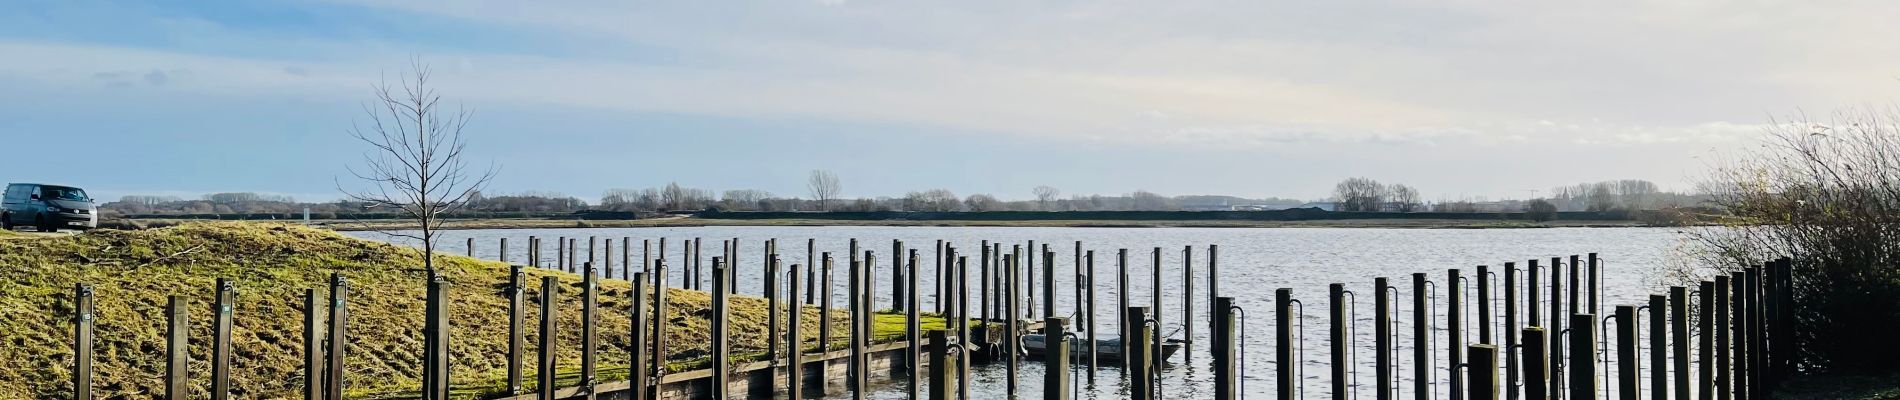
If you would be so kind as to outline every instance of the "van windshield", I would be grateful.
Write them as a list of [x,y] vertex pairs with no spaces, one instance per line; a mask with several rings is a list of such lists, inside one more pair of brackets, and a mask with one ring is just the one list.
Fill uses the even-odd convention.
[[88,197],[82,189],[66,187],[50,186],[42,186],[42,199],[57,200],[87,201]]

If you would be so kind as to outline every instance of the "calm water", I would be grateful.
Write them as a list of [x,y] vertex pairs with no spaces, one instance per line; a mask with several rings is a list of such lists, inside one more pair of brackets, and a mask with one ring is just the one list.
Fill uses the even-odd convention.
[[[1129,301],[1146,307],[1154,297],[1152,250],[1161,247],[1163,333],[1182,339],[1183,302],[1193,300],[1195,332],[1192,361],[1177,352],[1163,372],[1162,385],[1167,398],[1211,398],[1213,377],[1207,337],[1207,245],[1219,245],[1220,295],[1234,297],[1245,310],[1244,391],[1261,399],[1274,395],[1273,290],[1288,287],[1305,305],[1301,387],[1306,396],[1331,395],[1326,312],[1328,283],[1341,283],[1358,294],[1352,357],[1357,396],[1374,396],[1372,334],[1373,277],[1389,277],[1397,290],[1394,321],[1400,396],[1414,393],[1411,347],[1411,273],[1423,272],[1442,289],[1448,268],[1461,268],[1471,277],[1477,265],[1492,265],[1495,272],[1505,262],[1524,262],[1595,252],[1603,259],[1603,310],[1622,304],[1642,304],[1657,288],[1656,274],[1680,239],[1674,230],[1663,228],[1618,228],[1443,230],[1406,229],[1066,228],[903,227],[680,227],[659,228],[471,230],[446,232],[441,251],[462,254],[465,239],[475,238],[477,257],[495,260],[499,238],[510,238],[509,261],[526,261],[526,239],[531,235],[545,238],[544,263],[554,262],[554,237],[580,238],[582,260],[586,260],[586,237],[614,238],[615,277],[622,265],[619,238],[632,238],[632,252],[641,253],[641,240],[667,239],[668,265],[679,266],[681,239],[705,238],[705,257],[720,254],[720,240],[738,238],[740,270],[735,274],[740,293],[760,293],[763,240],[779,238],[781,259],[787,264],[807,264],[805,239],[814,239],[818,252],[832,252],[840,275],[846,267],[848,240],[859,239],[862,251],[875,251],[879,267],[875,275],[879,309],[889,307],[892,239],[920,250],[919,288],[933,288],[935,241],[949,241],[971,258],[971,287],[975,291],[979,243],[984,240],[1022,246],[1033,240],[1057,252],[1057,313],[1068,317],[1075,312],[1075,242],[1095,252],[1097,314],[1104,337],[1113,336],[1117,293],[1115,253],[1129,248]],[[1077,369],[1078,398],[1126,398],[1126,388],[1118,370],[1104,367],[1090,384],[1086,371]],[[974,398],[1002,398],[1006,371],[999,364],[979,367],[972,386]],[[1044,370],[1039,362],[1025,362],[1019,372],[1019,396],[1040,397]],[[1449,389],[1444,334],[1436,334],[1433,390],[1441,396]],[[1184,298],[1183,247],[1193,246],[1194,298]],[[884,384],[875,390],[873,398],[903,398],[902,386]],[[1476,343],[1476,311],[1468,311],[1467,341]],[[931,289],[921,299],[926,310],[935,310]],[[1038,258],[1035,276],[1040,304],[1042,264]],[[385,234],[362,232],[351,235],[387,241]],[[1434,315],[1442,322],[1444,299],[1439,295]],[[1475,302],[1475,283],[1467,286],[1466,303]],[[836,304],[844,304],[842,279],[834,277],[840,285]],[[1432,324],[1433,331],[1443,332],[1443,322]],[[677,266],[669,272],[678,286]],[[977,296],[971,295],[971,308],[977,308]]]

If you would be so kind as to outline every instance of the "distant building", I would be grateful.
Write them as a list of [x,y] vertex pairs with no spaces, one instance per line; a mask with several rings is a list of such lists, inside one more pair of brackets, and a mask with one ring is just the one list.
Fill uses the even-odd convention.
[[1338,211],[1338,203],[1332,202],[1306,202],[1294,208],[1316,208],[1325,211]]

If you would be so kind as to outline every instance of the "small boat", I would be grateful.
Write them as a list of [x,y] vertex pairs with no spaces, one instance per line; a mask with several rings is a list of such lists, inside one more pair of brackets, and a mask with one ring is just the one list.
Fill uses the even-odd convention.
[[[1121,358],[1120,350],[1121,344],[1121,338],[1098,339],[1095,348],[1098,360],[1105,362],[1118,362]],[[1039,334],[1024,334],[1022,340],[1024,349],[1030,356],[1041,356],[1047,347],[1045,335]],[[1160,360],[1166,360],[1183,347],[1184,341],[1177,339],[1164,339],[1160,346],[1161,352]],[[1070,343],[1070,352],[1073,357],[1087,359],[1089,348],[1087,339],[1072,339]]]

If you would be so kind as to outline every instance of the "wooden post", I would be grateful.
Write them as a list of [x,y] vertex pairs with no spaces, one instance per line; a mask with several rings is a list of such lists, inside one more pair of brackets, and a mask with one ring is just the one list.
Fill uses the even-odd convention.
[[[970,345],[968,305],[968,265],[966,257],[958,256],[955,264],[957,284],[955,286],[958,298],[955,312],[957,317],[959,355],[957,361],[957,368],[959,399],[970,400],[971,380],[969,353],[968,349]],[[957,254],[953,247],[951,254]]]
[[[908,300],[906,278],[913,273],[907,273],[905,266],[904,249],[902,240],[892,240],[893,251],[890,255],[892,260],[892,277],[891,281],[892,305],[892,311],[905,312],[915,303]],[[914,342],[919,338],[911,336],[905,339]]]
[[[1151,298],[1152,304],[1150,309],[1152,314],[1148,319],[1153,320],[1156,328],[1163,326],[1164,317],[1163,296],[1164,288],[1162,278],[1162,248],[1154,247],[1151,254],[1152,273],[1151,292]],[[1160,333],[1156,332],[1151,346],[1159,346],[1162,341],[1159,337]],[[1163,352],[1157,347],[1149,353],[1156,357],[1162,356]],[[1151,371],[1158,370],[1158,361]]]
[[1470,345],[1468,349],[1470,364],[1466,367],[1467,379],[1470,390],[1468,394],[1471,400],[1497,400],[1499,392],[1497,362],[1498,347],[1488,344]]
[[[819,353],[822,358],[827,354],[832,341],[831,326],[832,291],[833,283],[832,279],[833,259],[829,252],[824,252],[821,259],[822,266],[818,280],[822,281],[818,288],[821,292],[819,296],[820,311],[818,323],[819,331]],[[817,397],[825,397],[830,395],[829,361],[821,361],[816,371],[817,391],[813,394]]]
[[1147,326],[1149,314],[1147,307],[1127,307],[1128,324],[1134,325],[1126,330],[1132,333],[1128,341],[1134,342],[1129,346],[1131,353],[1125,354],[1130,366],[1129,376],[1132,381],[1130,399],[1135,400],[1152,400],[1156,398],[1154,372],[1157,364],[1152,353],[1151,343],[1154,339],[1152,329]]
[[329,312],[329,336],[325,376],[327,380],[325,398],[329,400],[342,400],[345,369],[345,358],[347,346],[347,327],[348,311],[346,299],[349,293],[348,280],[339,273],[333,273],[330,279]]
[[1667,297],[1663,295],[1651,295],[1648,307],[1650,311],[1649,327],[1650,359],[1650,391],[1652,400],[1667,400],[1669,391],[1669,378],[1667,318],[1668,314]]
[[508,263],[508,238],[504,237],[499,238],[498,253],[498,261],[504,263]]
[[1412,327],[1414,375],[1414,394],[1416,400],[1432,400],[1434,395],[1432,389],[1433,381],[1432,376],[1431,333],[1430,308],[1427,297],[1427,279],[1425,273],[1414,273],[1412,277],[1413,285],[1413,320]]
[[610,279],[614,276],[613,249],[613,238],[606,238],[602,250],[602,261],[604,266],[600,273],[603,278]]
[[1194,317],[1194,279],[1192,257],[1192,245],[1184,246],[1182,259],[1183,271],[1182,322],[1181,326],[1184,330],[1184,359],[1191,362],[1193,355],[1194,326],[1196,325]]
[[214,332],[212,358],[212,384],[211,396],[213,400],[224,400],[230,398],[230,385],[229,378],[231,351],[231,337],[235,305],[234,282],[223,278],[217,279],[213,313],[214,317],[213,328]]
[[524,299],[525,291],[525,274],[520,266],[512,266],[508,286],[505,292],[509,299],[509,343],[507,365],[507,386],[509,395],[517,395],[523,393],[523,359],[526,348],[525,303]]
[[[177,400],[188,399],[190,390],[187,385],[189,370],[188,332],[190,332],[187,305],[188,301],[183,295],[173,295],[168,298],[167,311],[168,318],[167,337],[166,399]],[[318,398],[323,398],[321,392]]]
[[1602,276],[1600,272],[1601,263],[1597,253],[1587,253],[1588,267],[1587,285],[1588,289],[1588,309],[1593,313],[1597,313],[1601,312],[1600,303],[1601,298],[1600,277]]
[[[1059,317],[1045,317],[1044,326],[1045,349],[1044,354],[1045,371],[1044,386],[1044,400],[1067,400],[1070,386],[1069,377],[1070,344],[1068,338],[1067,319]],[[1045,272],[1051,268],[1051,264],[1044,263]]]
[[1757,266],[1748,266],[1744,273],[1744,313],[1748,355],[1747,389],[1748,396],[1752,399],[1765,399],[1766,394],[1764,389],[1768,386],[1763,382],[1764,371],[1767,366],[1763,328],[1761,286],[1761,269]]
[[940,315],[945,314],[946,309],[945,305],[949,300],[946,289],[950,282],[945,272],[945,267],[947,255],[945,252],[943,240],[939,239],[936,242],[936,252],[932,254],[935,262],[935,285],[934,310]]
[[763,291],[767,304],[768,315],[767,322],[767,360],[775,364],[779,361],[781,356],[779,337],[782,312],[778,292],[781,286],[778,281],[779,267],[777,258],[773,257],[766,260],[763,287]]
[[950,357],[952,353],[948,332],[938,328],[927,333],[931,351],[930,364],[929,400],[954,400],[951,388],[955,386],[951,378],[953,374]]
[[1483,344],[1494,344],[1492,337],[1493,321],[1492,299],[1489,267],[1485,265],[1479,265],[1475,276],[1477,283],[1477,296],[1475,305],[1478,312],[1477,318],[1478,326],[1478,343]]
[[472,258],[475,257],[474,252],[474,238],[466,238],[465,248],[466,246],[465,252],[466,252],[465,256]]
[[1119,249],[1117,254],[1118,276],[1118,293],[1119,301],[1117,307],[1119,314],[1117,320],[1120,324],[1119,346],[1118,357],[1121,369],[1120,370],[1124,375],[1128,374],[1130,366],[1130,339],[1132,335],[1128,311],[1131,305],[1129,301],[1129,278],[1127,256],[1127,249]]
[[1392,313],[1393,309],[1392,289],[1388,277],[1378,277],[1374,279],[1375,289],[1374,320],[1376,400],[1395,400],[1396,391],[1394,374],[1396,366],[1394,362]]
[[1716,312],[1715,287],[1712,281],[1701,281],[1698,285],[1699,318],[1697,322],[1699,335],[1697,348],[1699,369],[1697,388],[1697,400],[1715,400],[1715,393],[1719,391],[1716,382],[1719,375],[1715,372],[1718,368],[1715,359],[1719,357],[1716,353],[1714,338],[1720,328],[1712,322],[1720,313]]
[[658,393],[666,372],[665,365],[669,355],[666,348],[666,327],[669,323],[667,316],[667,289],[665,285],[667,281],[667,265],[664,259],[654,261],[650,283],[653,288],[653,300],[651,306],[653,310],[649,318],[652,349],[648,356],[652,361],[650,373],[654,393]]
[[711,394],[714,399],[729,399],[730,348],[729,327],[728,321],[729,309],[728,301],[730,281],[728,271],[730,267],[722,257],[713,257],[713,268],[709,277],[711,281],[712,312],[710,316],[711,355],[712,359],[711,372]]
[[853,397],[860,400],[868,398],[870,366],[868,357],[869,353],[868,348],[871,343],[871,322],[870,271],[875,263],[869,252],[865,252],[862,258],[853,264],[852,293],[854,299],[853,328],[852,371],[849,376],[852,383]]
[[633,265],[631,261],[631,244],[630,237],[624,237],[621,239],[622,269],[622,278],[634,284],[638,284],[640,282],[634,279],[633,272]]
[[1616,344],[1617,348],[1616,363],[1618,389],[1617,393],[1619,400],[1636,400],[1640,399],[1639,392],[1640,377],[1639,371],[1641,363],[1638,347],[1639,340],[1636,320],[1636,307],[1629,305],[1620,305],[1615,308],[1613,317],[1616,321]]
[[1772,340],[1769,344],[1776,370],[1772,376],[1773,382],[1777,387],[1784,380],[1797,372],[1795,360],[1794,316],[1799,312],[1794,301],[1793,270],[1793,259],[1783,257],[1770,265],[1770,281],[1774,288],[1768,301],[1775,305],[1776,311],[1771,318],[1774,323],[1770,335]]
[[424,392],[426,399],[447,399],[449,391],[448,321],[447,302],[449,284],[444,276],[436,275],[430,280],[428,309],[436,314],[431,325],[426,331],[433,339],[428,357],[428,368],[432,371],[429,375],[432,379]]
[[[1025,257],[1023,251],[1018,250],[1015,254],[1018,260],[1016,265],[1023,270],[1013,272],[1014,276],[1021,282],[1017,284],[1012,284],[1012,288],[1021,292],[1026,291],[1026,296],[1021,297],[1022,301],[1027,301],[1023,311],[1027,318],[1036,318],[1036,301],[1035,266],[1036,259],[1035,254],[1036,250],[1035,241],[1029,240],[1026,250],[1029,254]],[[1011,316],[1017,319],[1026,317],[1020,314]]]
[[1043,316],[1048,317],[1057,316],[1055,303],[1057,299],[1056,291],[1057,287],[1055,283],[1056,278],[1055,267],[1055,253],[1048,248],[1049,245],[1045,243],[1043,253],[1043,263],[1044,267],[1042,271],[1043,281],[1042,285],[1044,298],[1043,304]]
[[979,315],[982,321],[986,324],[993,320],[993,312],[994,308],[990,301],[994,298],[991,291],[992,273],[992,250],[985,240],[980,251],[979,272]]
[[921,348],[922,336],[918,285],[918,269],[919,255],[917,249],[910,249],[906,271],[902,276],[906,278],[904,284],[908,307],[905,307],[906,319],[905,339],[907,343],[906,356],[905,355],[908,398],[914,400],[918,398],[921,388],[920,380],[922,357]]
[[1525,322],[1528,326],[1539,327],[1545,326],[1541,313],[1541,300],[1540,292],[1541,288],[1539,260],[1528,260],[1527,267],[1527,280],[1525,288],[1527,318]]
[[323,333],[324,329],[322,319],[324,312],[319,310],[325,307],[327,302],[322,298],[317,289],[306,287],[303,297],[304,334],[302,338],[304,342],[303,396],[305,400],[321,400],[323,396]]
[[557,237],[557,243],[556,254],[557,258],[554,270],[555,269],[565,271],[567,263],[567,251],[565,250],[568,245],[568,240],[563,236]]
[[1521,352],[1522,364],[1525,386],[1524,395],[1527,400],[1542,400],[1549,399],[1551,391],[1549,385],[1550,378],[1547,359],[1548,353],[1548,338],[1547,331],[1542,328],[1533,326],[1522,329]]
[[1218,245],[1209,244],[1208,249],[1207,272],[1207,295],[1211,304],[1212,300],[1220,297],[1218,287],[1219,278],[1217,261]]
[[1519,335],[1515,334],[1519,328],[1517,316],[1517,295],[1518,291],[1516,266],[1515,262],[1506,262],[1503,267],[1504,271],[1503,293],[1504,303],[1503,313],[1504,317],[1504,328],[1501,333],[1504,338],[1505,346],[1503,351],[1505,360],[1504,389],[1507,400],[1518,400],[1520,396],[1518,388],[1519,380],[1518,372],[1519,368],[1518,352],[1514,351],[1519,345]]
[[90,284],[80,283],[75,285],[74,299],[74,336],[73,349],[75,358],[71,374],[75,400],[92,400],[92,382],[94,350],[94,289]]
[[1080,284],[1086,288],[1086,295],[1082,300],[1086,305],[1082,314],[1085,315],[1086,330],[1087,368],[1089,372],[1089,377],[1092,382],[1099,368],[1099,352],[1101,345],[1098,339],[1098,331],[1095,289],[1096,282],[1094,278],[1096,274],[1093,250],[1085,252],[1085,259],[1087,266],[1086,274],[1082,278]]
[[[647,272],[634,272],[626,278],[631,282],[630,289],[629,326],[630,362],[628,368],[629,389],[628,400],[647,400],[649,391],[649,365],[652,361],[646,346],[647,338],[646,314],[648,298]],[[630,270],[631,264],[623,262]]]
[[1463,400],[1465,392],[1463,377],[1454,372],[1456,368],[1465,364],[1463,359],[1465,347],[1462,303],[1463,297],[1463,285],[1460,269],[1448,269],[1447,292],[1446,320],[1448,369],[1454,370],[1447,374],[1450,387],[1448,392],[1452,400]]
[[[597,398],[594,388],[598,383],[596,371],[597,345],[597,326],[598,312],[597,281],[599,273],[592,260],[583,264],[583,298],[581,370],[579,386],[584,399],[591,400]],[[593,259],[592,252],[593,240],[590,236],[590,259]]]
[[1751,351],[1747,331],[1747,320],[1746,283],[1743,271],[1734,271],[1729,278],[1730,321],[1727,326],[1731,328],[1730,342],[1733,353],[1730,359],[1731,372],[1730,379],[1733,398],[1740,400],[1749,400],[1748,382],[1750,365],[1748,355]]
[[[1018,387],[1019,354],[1017,341],[1018,327],[1018,322],[1021,318],[1021,313],[1019,309],[1019,293],[1021,269],[1019,264],[1021,259],[1013,255],[1008,259],[1004,260],[1004,298],[1008,299],[1005,309],[1005,316],[1003,338],[997,345],[1003,353],[1006,374],[1005,378],[1006,394],[1011,397],[1015,397]],[[1019,247],[1015,253],[1021,253]]]
[[550,276],[543,276],[540,297],[540,324],[537,354],[538,361],[537,378],[537,398],[544,400],[556,400],[555,391],[556,366],[555,347],[558,336],[557,321],[559,287],[557,278]]
[[1331,283],[1329,287],[1328,300],[1329,311],[1328,315],[1330,359],[1332,398],[1338,400],[1349,400],[1349,369],[1352,365],[1348,352],[1350,348],[1347,327],[1352,323],[1346,312],[1348,306],[1345,301],[1345,291],[1342,283]]
[[789,289],[788,298],[793,302],[792,309],[788,316],[787,334],[784,339],[787,343],[788,349],[787,356],[787,397],[791,400],[799,400],[803,398],[803,385],[804,377],[803,368],[801,332],[802,307],[796,302],[800,292],[800,284],[802,280],[799,265],[795,264],[789,268]]
[[1581,313],[1572,315],[1570,333],[1573,337],[1569,346],[1569,356],[1574,365],[1569,375],[1569,386],[1575,400],[1600,399],[1596,380],[1597,376],[1598,357],[1596,349],[1598,334],[1597,316],[1593,314]]
[[1239,371],[1240,352],[1239,350],[1241,338],[1238,334],[1239,321],[1236,314],[1237,309],[1234,305],[1234,297],[1216,297],[1213,302],[1210,311],[1215,323],[1212,342],[1215,374],[1215,400],[1238,400],[1242,397],[1238,389],[1241,378]]
[[[1274,326],[1276,353],[1276,386],[1279,400],[1293,400],[1297,398],[1295,390],[1296,368],[1293,343],[1294,337],[1292,312],[1293,308],[1290,288],[1280,288],[1275,290],[1275,322]],[[1128,358],[1129,353],[1122,353],[1124,359]],[[1128,321],[1124,320],[1122,324],[1127,325]],[[1124,344],[1129,340],[1123,340]]]
[[1666,319],[1669,323],[1674,361],[1674,367],[1673,374],[1675,382],[1674,393],[1677,400],[1689,400],[1691,396],[1690,347],[1690,336],[1688,325],[1687,289],[1682,286],[1672,286],[1669,290],[1668,308],[1667,312],[1658,312],[1655,317]]
[[[1566,380],[1560,377],[1564,376],[1565,354],[1565,331],[1563,325],[1566,317],[1565,308],[1565,287],[1562,280],[1563,264],[1560,258],[1554,257],[1551,259],[1550,276],[1550,284],[1551,288],[1549,300],[1550,306],[1549,322],[1550,340],[1549,345],[1552,353],[1549,358],[1550,372],[1552,376],[1550,398],[1560,400],[1565,397],[1565,384]],[[1596,400],[1587,398],[1577,400]]]

